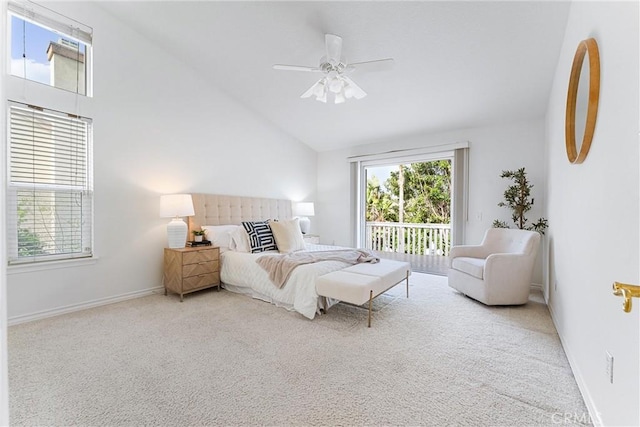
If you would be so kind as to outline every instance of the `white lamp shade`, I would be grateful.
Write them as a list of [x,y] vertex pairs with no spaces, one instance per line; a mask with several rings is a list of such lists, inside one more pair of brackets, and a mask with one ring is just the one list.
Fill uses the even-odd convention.
[[193,216],[195,214],[191,194],[175,194],[173,195],[162,195],[160,199],[160,217],[164,218],[173,217]]
[[294,215],[302,217],[314,216],[314,203],[312,202],[300,202],[295,204],[294,209]]

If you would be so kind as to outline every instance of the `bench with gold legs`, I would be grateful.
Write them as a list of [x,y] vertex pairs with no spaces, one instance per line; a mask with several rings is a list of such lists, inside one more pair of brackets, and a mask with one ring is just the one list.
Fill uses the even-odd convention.
[[318,277],[316,281],[316,290],[318,295],[356,305],[362,305],[368,302],[368,327],[371,327],[372,307],[373,299],[405,280],[408,299],[409,295],[409,277],[411,273],[410,263],[386,259],[382,259],[377,263],[362,263],[340,270],[329,273]]

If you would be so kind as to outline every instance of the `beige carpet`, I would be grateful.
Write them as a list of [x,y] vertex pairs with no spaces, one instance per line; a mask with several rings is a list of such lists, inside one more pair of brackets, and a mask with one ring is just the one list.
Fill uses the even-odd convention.
[[377,301],[372,329],[366,327],[366,309],[339,304],[313,321],[263,302],[228,292],[207,291],[187,296],[182,304],[176,296],[156,295],[12,327],[9,332],[11,425],[150,425],[173,426],[200,425],[489,425],[502,426],[557,425],[567,414],[578,414],[571,419],[586,419],[584,405],[545,305],[532,301],[522,307],[488,308],[448,288],[445,277],[414,274],[411,281],[411,299],[406,299],[401,285]]

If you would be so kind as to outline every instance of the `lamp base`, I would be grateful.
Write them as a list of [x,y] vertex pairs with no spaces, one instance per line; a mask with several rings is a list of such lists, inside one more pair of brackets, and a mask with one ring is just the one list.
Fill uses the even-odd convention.
[[300,217],[299,219],[299,223],[302,234],[308,234],[310,229],[310,221],[308,217]]
[[180,218],[178,217],[173,219],[167,226],[168,248],[184,248],[186,244],[187,235],[188,229],[187,224]]

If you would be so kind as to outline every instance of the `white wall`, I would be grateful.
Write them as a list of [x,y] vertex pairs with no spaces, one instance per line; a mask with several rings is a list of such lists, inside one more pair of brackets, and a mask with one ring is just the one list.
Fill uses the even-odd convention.
[[[6,258],[6,228],[6,213],[6,196],[5,192],[6,184],[6,175],[4,172],[0,178],[0,426],[9,425],[8,400],[8,363],[7,340],[7,317],[6,264],[4,261]],[[4,101],[6,92],[6,79],[2,78],[0,84],[0,120],[6,116],[6,106]],[[6,43],[0,43],[0,73],[7,68],[7,48]],[[0,137],[0,164],[5,166],[6,156],[4,138],[5,131]],[[6,2],[0,2],[0,16],[5,17],[7,13],[7,6]],[[5,39],[2,33],[0,40]]]
[[[316,188],[316,153],[239,104],[216,87],[217,82],[207,80],[105,12],[93,2],[46,3],[48,7],[94,28],[94,98],[83,103],[83,113],[94,119],[95,245],[98,262],[90,265],[8,275],[9,318],[16,320],[62,308],[150,290],[161,285],[162,250],[166,243],[165,226],[169,220],[159,218],[159,196],[164,193],[197,192],[314,200]],[[12,93],[16,101],[42,102],[51,89],[33,82]]]
[[[639,57],[638,2],[573,2],[571,9],[564,42],[557,68],[547,114],[548,217],[551,226],[549,231],[550,281],[547,292],[550,309],[575,375],[595,423],[606,425],[639,425],[639,331],[640,307],[636,300],[632,313],[626,314],[621,310],[622,299],[612,295],[611,286],[614,281],[639,284],[639,172],[638,129]],[[598,42],[601,62],[601,82],[599,107],[595,134],[589,155],[582,165],[569,165],[565,154],[564,130],[565,108],[568,80],[573,57],[579,41],[593,36]],[[614,383],[610,384],[605,373],[605,351],[614,355]]]
[[[476,244],[480,242],[486,229],[490,228],[494,219],[502,219],[511,223],[510,210],[496,206],[503,198],[503,193],[511,181],[499,177],[502,171],[525,167],[530,181],[534,186],[531,193],[535,200],[533,208],[526,217],[532,221],[542,216],[545,196],[544,145],[544,120],[534,120],[523,122],[485,127],[465,129],[446,133],[399,138],[393,141],[378,142],[349,149],[318,153],[318,205],[314,222],[323,243],[333,243],[350,246],[356,242],[350,219],[350,168],[347,158],[351,156],[386,152],[392,150],[412,149],[465,141],[469,141],[469,216],[466,225],[465,244]],[[534,283],[542,283],[542,268],[539,260],[534,279]]]

